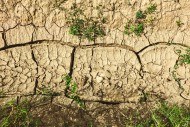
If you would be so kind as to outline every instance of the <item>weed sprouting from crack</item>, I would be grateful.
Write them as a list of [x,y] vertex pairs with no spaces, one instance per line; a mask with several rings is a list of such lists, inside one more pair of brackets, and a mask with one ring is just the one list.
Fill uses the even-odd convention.
[[153,19],[152,15],[156,10],[157,7],[156,4],[150,4],[145,11],[139,10],[136,12],[136,16],[135,18],[137,19],[133,20],[135,21],[129,20],[130,21],[126,23],[124,31],[125,34],[129,35],[133,33],[138,36],[141,36],[142,32],[143,34],[144,32],[145,27],[149,24],[153,24],[154,18]]
[[180,27],[183,25],[183,24],[180,19],[176,21],[177,26]]
[[144,13],[140,10],[139,9],[136,13],[136,19],[143,19],[145,17]]
[[85,105],[83,100],[81,100],[77,93],[77,86],[75,82],[73,82],[72,77],[68,75],[67,75],[62,79],[64,79],[66,83],[65,96],[71,99],[75,102],[83,109],[85,109]]
[[183,91],[179,94],[184,98],[182,95],[182,93],[186,90],[182,87],[180,79],[177,77],[176,71],[179,67],[180,66],[184,65],[185,64],[190,64],[190,48],[188,48],[187,50],[186,48],[186,53],[184,54],[182,54],[182,51],[178,49],[177,51],[176,49],[176,53],[179,57],[178,60],[177,60],[175,65],[174,66],[172,73],[172,76],[177,83],[178,83],[179,87],[179,88]]
[[15,102],[17,101],[11,100],[13,101],[10,101],[0,108],[1,113],[0,114],[0,126],[3,127],[35,127],[39,126],[40,122],[40,121],[32,116],[30,112],[30,107],[31,109],[29,102],[26,100],[23,101],[19,103]]
[[150,14],[154,13],[156,11],[157,7],[157,5],[155,4],[150,4],[145,11],[145,13]]
[[87,16],[83,13],[84,11],[75,4],[73,4],[73,6],[71,8],[71,12],[69,13],[70,15],[67,22],[68,23],[70,28],[69,29],[69,33],[80,38],[85,38],[89,40],[90,41],[95,41],[96,38],[105,36],[105,29],[103,25],[105,22],[105,18],[103,16],[95,17],[91,17]]
[[143,33],[144,29],[144,24],[142,23],[138,23],[140,24],[136,24],[132,25],[126,24],[124,33],[130,35],[131,33],[135,33],[135,35],[139,36]]

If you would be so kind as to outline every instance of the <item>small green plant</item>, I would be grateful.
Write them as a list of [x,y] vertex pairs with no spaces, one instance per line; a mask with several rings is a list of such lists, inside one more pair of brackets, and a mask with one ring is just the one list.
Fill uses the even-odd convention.
[[84,25],[84,20],[80,19],[75,19],[77,20],[73,21],[73,23],[70,27],[69,32],[70,34],[78,36],[82,36],[82,29],[84,28],[85,24]]
[[155,12],[157,8],[157,5],[156,4],[152,4],[148,7],[147,8],[145,12],[148,14],[151,14]]
[[137,24],[137,25],[133,30],[134,33],[139,36],[143,33],[144,29],[144,25],[141,23],[139,24]]
[[137,113],[139,114],[133,113],[131,117],[127,123],[129,127],[130,124],[130,127],[189,127],[190,125],[190,113],[187,107],[181,107],[177,105],[170,105],[165,102],[161,102],[160,106],[156,109],[155,109],[148,111],[145,112],[149,112],[144,114],[144,111],[142,112]]
[[136,19],[143,19],[145,15],[144,16],[143,12],[140,10],[136,12]]
[[73,100],[74,101],[83,109],[85,108],[84,102],[81,100],[77,93],[77,86],[75,82],[73,82],[72,77],[68,75],[67,75],[62,79],[64,79],[66,83],[65,96]]
[[125,27],[125,29],[124,33],[130,35],[132,33],[133,33],[138,36],[139,36],[143,33],[144,29],[144,25],[141,23],[133,25],[128,25],[128,23]]
[[154,19],[153,16],[152,16],[148,14],[152,14],[156,9],[156,5],[155,4],[151,4],[151,6],[147,7],[148,8],[144,11],[138,10],[136,13],[136,17],[135,21],[129,20],[129,21],[125,26],[124,33],[128,35],[132,34],[133,33],[138,36],[141,36],[142,33],[143,35],[145,27],[149,24],[153,24]]
[[182,26],[180,25],[184,25],[183,24],[180,19],[176,21],[177,26],[180,27]]
[[177,83],[178,83],[180,90],[181,88],[181,92],[180,96],[185,90],[182,86],[179,78],[177,77],[176,72],[176,71],[179,67],[180,66],[184,64],[190,64],[190,48],[188,48],[187,50],[186,48],[186,53],[184,54],[183,55],[181,50],[176,50],[176,54],[178,54],[179,58],[176,62],[176,64],[175,64],[172,72],[172,76]]
[[174,127],[185,126],[183,127],[188,126],[190,125],[190,114],[188,113],[189,111],[182,107],[180,107],[177,105],[168,106],[167,104],[162,104],[158,111],[164,116],[165,116],[170,123],[166,124]]
[[128,35],[132,34],[131,33],[131,27],[133,27],[128,24],[126,24],[125,27],[124,33]]
[[75,3],[71,9],[73,11],[70,13],[70,17],[68,19],[68,23],[70,27],[69,29],[69,33],[80,38],[86,38],[90,41],[95,41],[96,38],[105,36],[105,31],[103,25],[105,23],[105,19],[104,17],[100,15],[101,16],[94,18],[96,17],[88,17],[84,14],[82,9],[78,8],[76,4]]
[[97,37],[101,37],[105,35],[105,33],[103,29],[102,29],[100,25],[97,24],[97,22],[93,22],[95,23],[89,25],[89,27],[85,30],[84,31],[84,38],[85,36],[88,40],[92,41],[96,39]]
[[181,54],[181,52],[179,49],[178,52],[180,54],[180,58],[178,63],[176,63],[180,65],[185,64],[190,64],[190,49],[186,49],[186,53],[185,54]]
[[30,105],[28,101],[26,100],[24,101],[20,102],[22,103],[17,104],[16,101],[11,101],[7,103],[1,108],[0,109],[0,127],[38,127],[38,126],[40,123],[40,121],[32,116],[30,112]]
[[190,126],[190,115],[187,110],[176,105],[169,106],[166,104],[161,104],[160,108],[155,111],[154,112],[148,122],[149,123],[151,123],[151,126],[166,127],[186,127]]

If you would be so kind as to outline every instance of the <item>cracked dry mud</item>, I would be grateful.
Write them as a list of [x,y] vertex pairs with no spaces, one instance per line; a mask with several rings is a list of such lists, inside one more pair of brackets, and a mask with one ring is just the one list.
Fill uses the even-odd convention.
[[[36,94],[39,88],[43,85],[50,87],[55,91],[60,93],[60,96],[54,97],[51,103],[62,105],[70,105],[72,100],[65,97],[64,92],[66,87],[65,83],[62,79],[63,75],[67,74],[71,75],[74,80],[77,84],[77,91],[80,98],[88,103],[111,104],[126,105],[138,103],[143,96],[143,92],[151,95],[149,101],[154,102],[159,97],[163,98],[169,102],[188,105],[190,97],[189,95],[190,89],[190,66],[184,65],[177,69],[177,75],[180,79],[185,92],[181,90],[171,74],[174,66],[179,56],[175,52],[176,49],[184,50],[190,47],[190,0],[180,0],[178,3],[173,0],[139,0],[82,0],[67,0],[62,2],[61,7],[56,7],[56,0],[2,0],[0,2],[0,90],[3,94],[3,98],[0,99],[1,103],[13,98],[20,96],[32,96]],[[96,6],[102,5],[106,7],[102,11],[107,20],[105,25],[106,31],[106,36],[97,38],[95,41],[90,41],[73,36],[69,34],[69,28],[67,22],[68,13],[63,9],[69,9],[75,3],[85,9],[84,14],[97,16]],[[151,3],[156,3],[157,9],[154,15],[155,19],[153,25],[146,27],[142,36],[137,36],[133,35],[129,36],[123,33],[126,22],[130,19],[134,19],[136,11],[140,9],[145,9]],[[179,28],[176,22],[179,18],[182,24]]]

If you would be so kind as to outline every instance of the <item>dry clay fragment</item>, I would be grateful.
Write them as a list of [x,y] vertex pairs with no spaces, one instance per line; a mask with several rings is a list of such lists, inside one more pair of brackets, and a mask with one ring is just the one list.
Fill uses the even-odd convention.
[[130,96],[131,97],[135,96],[132,101],[134,101],[135,97],[138,97],[138,86],[140,85],[135,82],[139,79],[140,79],[140,74],[139,76],[140,68],[140,64],[135,54],[131,51],[125,49],[112,47],[97,47],[95,48],[88,48],[82,49],[78,48],[75,53],[74,69],[73,73],[73,77],[76,81],[80,97],[83,99],[87,100],[100,101],[108,101],[112,102],[123,101],[128,100]]
[[44,86],[49,89],[52,89],[52,91],[61,92],[63,92],[66,86],[63,82],[63,76],[69,73],[70,71],[71,59],[71,55],[73,51],[73,48],[66,45],[62,45],[57,43],[49,42],[44,42],[46,43],[41,43],[43,44],[33,46],[34,56],[37,62],[38,66],[38,85],[37,89],[39,90]]
[[1,51],[0,52],[0,76],[0,90],[3,94],[10,95],[15,94],[24,95],[33,93],[35,85],[37,72],[37,66],[35,62],[32,57],[32,51],[29,45],[25,47],[21,47],[9,49]]
[[[156,45],[158,46],[153,46],[146,49],[142,52],[140,54],[141,60],[144,67],[144,84],[141,84],[141,87],[143,87],[147,93],[153,93],[161,96],[168,99],[173,103],[174,102],[183,103],[187,103],[184,99],[180,94],[182,93],[182,89],[179,88],[179,84],[175,81],[173,76],[172,75],[172,71],[174,70],[174,66],[177,60],[178,60],[178,55],[174,52],[178,49],[181,49],[182,51],[186,48],[180,46]],[[182,87],[184,87],[186,92],[190,90],[189,87],[190,87],[188,83],[190,75],[189,70],[190,72],[190,66],[181,66],[176,70],[176,74],[179,79],[180,77]]]

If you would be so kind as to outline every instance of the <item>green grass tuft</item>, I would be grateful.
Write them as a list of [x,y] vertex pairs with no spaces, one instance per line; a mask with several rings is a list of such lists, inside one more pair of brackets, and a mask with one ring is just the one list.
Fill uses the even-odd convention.
[[152,25],[154,20],[153,16],[149,14],[153,14],[151,13],[155,12],[156,8],[157,8],[156,4],[152,4],[144,11],[138,10],[136,13],[136,17],[134,18],[137,18],[133,21],[134,20],[129,20],[125,26],[124,29],[124,33],[128,35],[132,34],[133,33],[138,36],[141,36],[142,33],[144,33],[144,30],[147,25],[150,24]]
[[147,6],[146,13],[151,14],[155,12],[157,8],[157,5],[155,4],[151,4],[148,8]]
[[26,100],[24,101],[20,102],[22,103],[17,104],[16,101],[11,101],[5,104],[0,111],[1,112],[0,115],[0,127],[38,127],[40,123],[39,120],[33,117],[30,112],[30,105],[28,101]]
[[73,81],[71,76],[67,75],[62,79],[64,79],[66,83],[65,96],[71,99],[77,103],[83,110],[85,107],[84,101],[81,100],[77,93],[77,84],[74,82]]
[[70,15],[68,19],[69,29],[69,34],[76,36],[78,36],[80,38],[88,39],[90,41],[95,41],[96,38],[105,36],[105,30],[103,26],[103,25],[106,21],[106,20],[103,16],[95,17],[86,16],[80,8],[78,8],[76,4],[74,4],[71,9]]
[[129,34],[133,33],[138,36],[140,36],[144,31],[144,24],[143,23],[139,23],[139,24],[132,25],[128,25],[128,23],[125,27],[125,29],[124,33],[129,35]]
[[144,16],[143,12],[140,10],[136,12],[136,18],[139,19],[143,19],[145,15]]
[[[155,110],[149,109],[152,111],[148,111],[149,113],[145,115],[142,112],[138,114],[137,113],[133,113],[130,119],[127,123],[128,123],[126,127],[130,126],[131,127],[189,127],[190,125],[190,111],[185,107],[181,107],[177,105],[169,105],[165,103],[160,103],[162,104],[158,107],[160,108],[154,109]],[[135,117],[135,121],[134,119]]]

